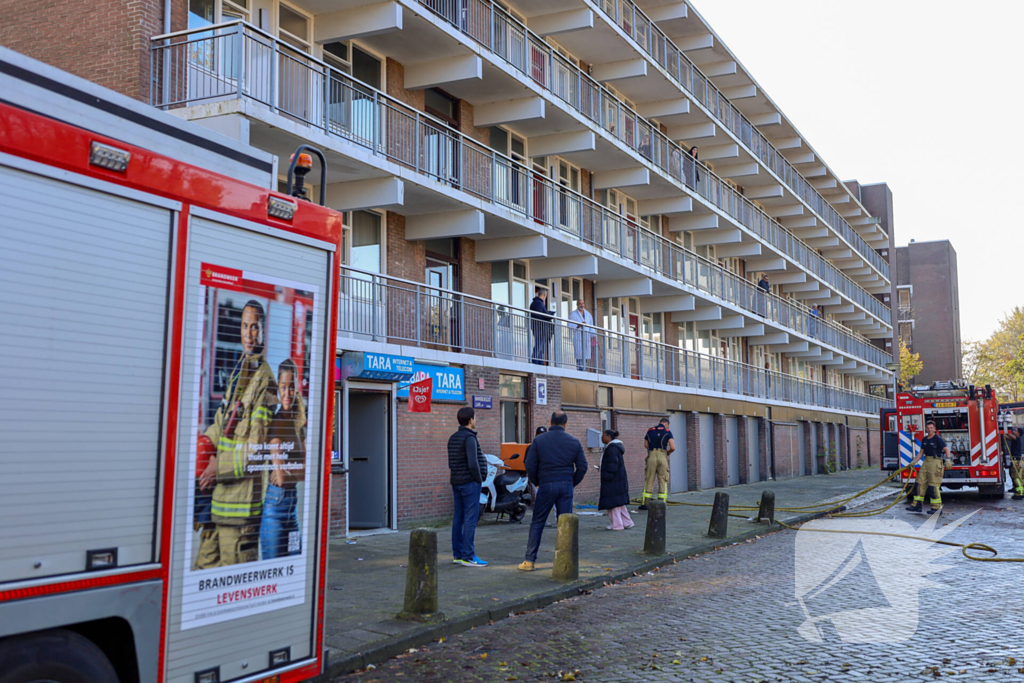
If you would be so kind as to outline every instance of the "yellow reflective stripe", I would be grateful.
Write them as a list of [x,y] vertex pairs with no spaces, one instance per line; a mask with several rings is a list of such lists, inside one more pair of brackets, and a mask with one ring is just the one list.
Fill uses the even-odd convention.
[[260,406],[254,410],[252,415],[251,420],[270,420],[272,416],[270,409],[264,406]]
[[261,508],[257,507],[250,509],[236,511],[219,509],[215,504],[212,508],[212,514],[222,517],[237,518],[255,517],[261,514]]
[[212,504],[216,507],[217,506],[228,508],[228,507],[241,509],[244,508],[250,508],[254,506],[260,507],[262,503],[254,503],[250,502],[240,503],[235,503],[219,501],[214,500]]

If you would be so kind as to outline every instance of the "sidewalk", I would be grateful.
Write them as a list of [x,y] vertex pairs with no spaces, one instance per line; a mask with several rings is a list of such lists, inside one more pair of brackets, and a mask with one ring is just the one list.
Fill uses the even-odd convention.
[[[515,569],[525,553],[530,517],[529,512],[522,524],[496,523],[492,514],[485,514],[476,534],[477,554],[491,564],[486,568],[473,568],[452,564],[450,527],[438,528],[438,578],[440,611],[446,616],[443,623],[422,624],[394,619],[403,605],[409,533],[405,531],[330,542],[325,619],[325,645],[330,651],[330,675],[339,675],[391,657],[417,645],[521,612],[539,608],[591,588],[684,558],[768,532],[769,527],[730,516],[728,538],[714,541],[706,536],[710,507],[669,506],[667,513],[667,557],[653,557],[643,554],[646,514],[633,513],[634,529],[620,532],[607,531],[608,518],[591,509],[580,510],[580,580],[574,584],[563,584],[550,579],[556,528],[546,528],[535,572],[525,573]],[[763,489],[775,492],[777,508],[803,506],[842,498],[880,481],[884,476],[875,468],[826,476],[822,475],[671,495],[670,500],[711,504],[717,491],[724,490],[730,495],[730,505],[756,505]],[[802,513],[778,513],[777,519],[792,524],[814,516]],[[868,495],[873,498],[895,489],[882,486]]]

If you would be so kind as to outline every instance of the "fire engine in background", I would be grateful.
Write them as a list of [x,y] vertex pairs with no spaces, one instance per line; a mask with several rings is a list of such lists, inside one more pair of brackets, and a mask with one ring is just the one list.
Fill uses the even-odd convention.
[[278,159],[0,47],[0,242],[3,246],[0,371],[5,387],[0,420],[0,683],[219,683],[223,681],[295,682],[318,676],[324,671],[323,620],[329,452],[342,215],[276,190]]
[[[1006,469],[1000,453],[998,419],[1000,409],[996,396],[989,385],[982,388],[951,382],[937,382],[929,386],[898,394],[895,408],[882,408],[880,420],[884,443],[882,469],[893,470],[909,465],[919,453],[927,422],[935,422],[937,431],[951,451],[952,466],[947,466],[943,474],[943,487],[955,490],[968,486],[977,487],[982,496],[1002,498],[1005,492]],[[902,481],[915,480],[916,471],[902,474]]]

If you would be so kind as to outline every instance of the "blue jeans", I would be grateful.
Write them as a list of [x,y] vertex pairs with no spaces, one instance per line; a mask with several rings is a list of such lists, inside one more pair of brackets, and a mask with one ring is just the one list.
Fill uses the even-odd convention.
[[572,509],[573,499],[573,484],[570,480],[543,484],[538,487],[530,529],[528,545],[525,559],[532,562],[536,561],[544,528],[551,510],[554,506],[558,515],[570,513]]
[[474,542],[479,513],[481,487],[481,483],[471,482],[466,484],[452,486],[454,497],[454,512],[452,528],[452,546],[454,560],[471,560],[475,555],[475,547]]
[[301,548],[297,518],[297,492],[295,488],[288,489],[268,484],[260,526],[261,559],[265,560],[300,554]]

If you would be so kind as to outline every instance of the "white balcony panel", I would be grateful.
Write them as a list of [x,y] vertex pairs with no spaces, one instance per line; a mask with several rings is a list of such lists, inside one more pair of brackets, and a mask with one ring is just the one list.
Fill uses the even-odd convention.
[[804,352],[809,349],[809,343],[806,341],[800,341],[770,346],[770,351],[774,353],[785,353],[790,354]]
[[511,100],[506,100],[485,104],[476,105],[474,109],[473,125],[478,128],[502,125],[518,122],[545,118],[546,108],[545,101],[540,97],[528,97]]
[[815,160],[815,156],[813,152],[800,152],[786,155],[786,159],[792,164],[802,164],[813,163]]
[[677,295],[675,296],[659,296],[647,297],[640,299],[641,313],[675,312],[690,311],[695,309],[695,297],[691,295]]
[[724,316],[719,320],[715,320],[701,321],[697,322],[696,327],[698,331],[718,330],[741,329],[744,327],[744,315],[730,315]]
[[721,145],[701,147],[699,150],[700,158],[705,161],[715,161],[725,159],[735,159],[739,157],[739,146],[733,143]]
[[686,214],[692,212],[692,198],[683,196],[677,196],[673,197],[641,200],[638,203],[638,211],[640,216],[653,215],[665,215],[670,216]]
[[777,112],[767,112],[769,113],[755,114],[748,117],[752,125],[759,127],[765,127],[777,125],[782,125],[781,113]]
[[731,60],[721,61],[722,62],[710,63],[702,66],[701,69],[708,78],[712,78],[737,75],[737,63]]
[[751,259],[746,262],[747,272],[767,272],[769,273],[782,271],[786,271],[787,262],[780,256],[775,258],[771,258]]
[[692,231],[715,229],[719,228],[719,216],[716,214],[702,214],[702,215],[671,217],[669,223],[669,229],[671,232]]
[[723,319],[722,308],[718,306],[703,306],[690,311],[673,312],[671,317],[673,322],[686,322],[719,321]]
[[801,216],[804,212],[804,207],[800,204],[793,204],[791,205],[771,206],[766,209],[767,214],[775,218],[779,218],[793,216]]
[[314,41],[319,44],[324,44],[358,38],[362,38],[403,30],[403,9],[398,3],[387,2],[321,14],[317,15],[314,30]]
[[515,237],[480,240],[476,241],[475,254],[475,259],[477,263],[524,259],[543,258],[547,256],[547,238],[541,235],[528,235]]
[[587,255],[556,258],[547,258],[530,263],[530,274],[533,279],[538,280],[565,277],[593,277],[598,275],[598,260],[596,256]]
[[642,186],[650,185],[650,173],[649,169],[641,167],[597,172],[593,176],[593,189],[598,190]]
[[484,234],[484,215],[482,211],[473,209],[467,210],[410,216],[406,216],[406,227],[405,236],[408,241],[417,241],[433,239],[443,239],[466,236],[473,237]]
[[[785,272],[774,275],[771,276],[772,284],[794,284],[806,282],[808,275],[803,271],[793,271],[791,272]],[[747,264],[749,268],[750,261],[748,259]]]
[[834,188],[837,188],[838,184],[837,180],[833,178],[827,178],[808,181],[810,185],[817,190],[822,190]]
[[765,334],[765,325],[758,323],[747,323],[742,328],[736,329],[725,330],[722,336],[729,337],[759,337]]
[[749,243],[729,244],[721,245],[716,248],[716,256],[719,258],[739,257],[744,258],[756,256],[760,256],[762,251],[762,244],[754,242],[747,242]]
[[418,90],[466,81],[481,81],[483,69],[482,60],[478,55],[465,55],[406,65],[404,86],[408,90]]
[[371,209],[398,210],[404,206],[405,184],[401,179],[394,177],[383,177],[347,182],[327,184],[326,193],[326,205],[340,211],[355,211]]
[[723,178],[735,179],[740,178],[751,178],[759,175],[759,165],[755,162],[750,162],[715,166],[716,173]]
[[798,237],[804,240],[829,237],[830,233],[829,229],[824,226],[813,226],[806,228],[793,228],[792,231]]
[[766,345],[773,345],[788,344],[790,337],[786,332],[775,331],[777,332],[771,332],[761,336],[756,336],[748,338],[748,344],[753,346]]
[[657,23],[688,18],[688,10],[687,5],[683,2],[676,2],[678,3],[664,5],[647,9],[645,11],[650,20]]
[[792,284],[783,284],[782,287],[783,291],[787,293],[816,292],[819,290],[820,286],[819,282],[815,280],[810,281],[803,281]]
[[750,84],[731,87],[722,89],[722,94],[731,101],[745,99],[753,98],[757,96],[757,89],[755,85]]
[[668,128],[666,135],[673,141],[686,141],[694,143],[715,138],[717,129],[713,122],[673,126]]
[[546,37],[576,31],[594,28],[594,15],[592,10],[583,8],[533,17],[528,22],[529,28],[542,37]]
[[746,188],[744,194],[747,198],[759,200],[764,199],[784,197],[784,191],[782,186],[777,184],[766,185]]
[[653,292],[652,280],[649,278],[625,278],[627,279],[609,280],[603,280],[595,283],[595,297],[600,298],[646,296],[651,296]]
[[805,240],[810,247],[817,248],[835,247],[839,245],[839,237],[821,237],[819,238],[814,238]]
[[812,215],[805,216],[803,215],[795,215],[791,216],[784,216],[779,218],[779,222],[788,229],[793,230],[815,227],[819,225],[817,218]]
[[690,113],[690,101],[687,99],[680,98],[678,99],[664,100],[640,104],[637,107],[637,113],[646,118],[662,119],[673,116],[684,116]]
[[576,131],[578,132],[565,133],[536,137],[530,139],[529,153],[532,157],[551,156],[583,152],[596,151],[596,135],[590,131]]
[[647,68],[648,64],[646,59],[635,59],[609,63],[592,65],[591,77],[600,82],[608,82],[633,78],[641,78],[647,76]]
[[716,245],[725,244],[737,243],[741,241],[742,237],[741,231],[736,228],[722,228],[714,230],[706,230],[695,233],[693,237],[694,246]]

